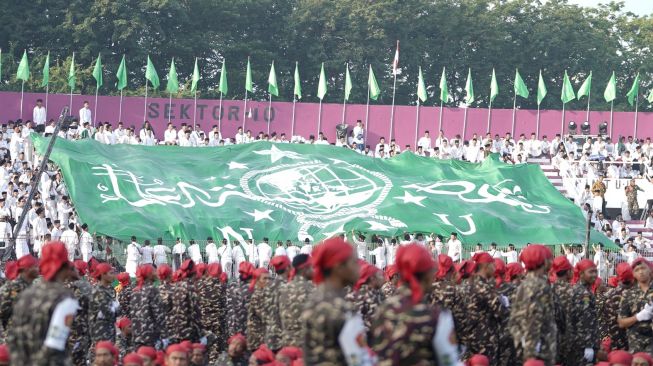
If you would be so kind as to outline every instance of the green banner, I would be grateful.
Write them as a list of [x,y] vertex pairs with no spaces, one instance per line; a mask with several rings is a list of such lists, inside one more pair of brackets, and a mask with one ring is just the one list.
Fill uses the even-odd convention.
[[[51,158],[60,168],[79,216],[93,231],[122,239],[135,235],[139,238],[192,239],[231,237],[268,237],[272,240],[297,240],[307,237],[318,240],[351,230],[397,236],[405,231],[441,234],[445,236],[455,231],[465,243],[496,243],[523,245],[529,242],[551,244],[584,242],[586,223],[580,209],[558,192],[547,179],[537,165],[506,165],[494,155],[481,164],[421,157],[408,152],[387,160],[367,157],[346,149],[330,146],[260,142],[222,147],[190,148],[171,146],[103,145],[91,139],[72,141],[57,139]],[[46,148],[48,139],[33,135],[35,147],[42,153]],[[607,246],[613,245],[606,237],[594,231],[592,242],[602,241]]]

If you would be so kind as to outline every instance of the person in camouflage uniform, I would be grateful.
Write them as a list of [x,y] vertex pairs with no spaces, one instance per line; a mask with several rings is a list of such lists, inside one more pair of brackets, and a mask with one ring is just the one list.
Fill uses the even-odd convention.
[[476,270],[476,263],[472,260],[466,260],[457,265],[458,269],[457,274],[460,283],[455,290],[455,301],[452,309],[457,334],[461,347],[461,358],[466,359],[472,355],[469,351],[470,336],[474,331],[476,324],[472,322],[472,318],[468,314],[467,309],[469,300],[471,296],[471,292],[473,277]]
[[383,282],[381,275],[381,271],[373,265],[363,261],[359,263],[360,267],[360,277],[349,293],[345,297],[363,317],[365,328],[369,331],[372,322],[372,318],[380,304],[384,301],[383,294],[380,288]]
[[409,365],[453,365],[458,364],[457,344],[451,343],[455,340],[454,321],[450,312],[430,304],[426,295],[430,292],[433,278],[436,272],[436,264],[428,250],[418,244],[409,244],[400,248],[396,255],[397,268],[405,284],[397,289],[397,294],[382,304],[373,322],[371,330],[370,344],[379,359],[378,366]]
[[264,299],[265,301],[264,310],[262,314],[265,331],[264,343],[271,349],[276,352],[284,346],[281,341],[283,331],[280,312],[280,289],[286,286],[288,282],[288,278],[290,274],[291,264],[289,257],[285,255],[271,257],[269,264],[275,270],[276,276],[271,279],[264,289]]
[[257,349],[260,345],[264,343],[265,333],[264,315],[266,303],[266,293],[265,288],[268,284],[269,280],[269,274],[266,268],[257,268],[253,273],[253,277],[248,290],[252,293],[247,314],[247,330],[248,350],[253,351]]
[[558,364],[570,358],[569,347],[571,343],[571,335],[572,325],[569,323],[570,315],[573,311],[575,304],[571,282],[573,272],[573,268],[571,264],[565,256],[557,256],[553,261],[550,272],[550,279],[553,283],[552,286],[555,297],[555,316],[557,331],[557,353],[556,360]]
[[120,306],[117,316],[129,316],[131,313],[130,303],[134,286],[131,281],[129,274],[125,272],[117,274],[117,279],[120,284],[120,288],[117,294],[117,300]]
[[577,263],[574,272],[578,279],[576,284],[573,289],[573,300],[575,305],[571,311],[568,323],[570,327],[570,336],[571,342],[569,350],[569,359],[565,362],[578,365],[590,364],[595,360],[599,347],[600,340],[598,329],[598,315],[596,305],[596,298],[590,289],[595,282],[598,275],[596,265],[591,260],[583,259]]
[[182,263],[180,270],[181,279],[174,283],[172,293],[172,306],[169,315],[169,323],[172,327],[170,330],[170,337],[171,343],[187,340],[192,342],[196,342],[200,339],[201,333],[201,326],[200,322],[201,316],[195,285],[193,281],[196,274],[195,269],[195,265],[192,260],[188,259]]
[[74,297],[78,302],[79,308],[73,322],[68,340],[68,344],[71,354],[73,366],[87,366],[86,360],[88,353],[87,351],[91,345],[89,325],[88,322],[89,310],[92,287],[85,277],[88,269],[87,263],[81,260],[75,260],[74,265],[79,279],[72,281],[66,282],[66,287],[72,292]]
[[227,311],[226,319],[227,325],[227,336],[230,337],[236,334],[246,334],[247,318],[250,299],[252,294],[249,290],[249,283],[252,278],[254,267],[250,262],[241,262],[239,265],[239,281],[234,281],[228,286],[226,303]]
[[557,329],[555,319],[555,296],[553,290],[549,284],[547,276],[554,256],[548,247],[541,245],[530,245],[523,250],[520,259],[524,264],[527,271],[526,276],[511,298],[511,306],[508,327],[517,355],[516,360],[501,360],[501,362],[512,362],[519,365],[530,359],[537,359],[543,361],[545,365],[550,366],[555,364],[557,350],[556,339]]
[[382,285],[381,290],[385,299],[390,298],[396,294],[397,285],[399,280],[399,275],[394,264],[390,264],[385,268],[385,272],[386,282]]
[[161,341],[167,338],[166,328],[161,326],[165,321],[165,314],[159,291],[153,284],[155,279],[154,266],[147,264],[138,267],[136,273],[138,283],[133,291],[131,301],[131,310],[130,319],[132,322],[134,350],[144,346],[155,347]]
[[439,305],[437,306],[454,311],[453,310],[457,303],[456,292],[456,280],[457,274],[452,260],[448,255],[440,254],[438,257],[438,270],[435,277],[435,280],[432,285],[432,290],[429,297],[432,305]]
[[[508,268],[501,259],[495,258],[495,278],[499,294],[507,298],[509,303],[512,303],[512,298],[517,289],[521,272],[523,272],[523,268],[519,262],[511,263],[510,275]],[[498,365],[505,366],[516,366],[520,364],[517,358],[514,342],[508,325],[509,317],[501,319],[500,335],[499,338],[499,346]]]
[[32,255],[25,255],[18,260],[13,267],[18,273],[16,279],[5,283],[0,290],[0,321],[4,329],[3,340],[5,337],[12,325],[11,321],[14,305],[21,293],[28,288],[39,275],[38,268],[38,261]]
[[618,282],[617,286],[608,290],[605,296],[605,300],[599,314],[599,328],[601,340],[609,338],[613,349],[617,349],[628,350],[628,339],[626,330],[620,328],[618,323],[619,307],[625,291],[631,289],[635,283],[632,268],[628,263],[623,262],[618,264],[616,270]]
[[220,356],[215,364],[217,366],[248,366],[249,355],[247,352],[247,343],[245,337],[239,333],[232,336],[228,340],[228,348],[227,352],[223,352]]
[[162,264],[157,267],[157,275],[159,279],[159,284],[157,288],[159,292],[162,307],[161,310],[164,314],[165,320],[163,324],[165,334],[170,335],[170,331],[172,327],[171,323],[173,320],[170,315],[172,307],[172,295],[173,287],[171,282],[172,268],[166,264]]
[[651,303],[653,300],[653,277],[650,263],[642,258],[638,258],[632,264],[633,274],[636,281],[632,288],[625,290],[620,303],[618,321],[619,327],[626,330],[628,338],[628,343],[629,351],[633,353],[640,352],[652,352],[653,329],[652,331],[653,307]]
[[62,283],[78,278],[74,269],[69,263],[67,251],[64,244],[59,242],[46,244],[42,249],[41,258],[39,265],[42,277],[41,281],[26,289],[17,300],[12,317],[13,327],[8,331],[7,344],[11,352],[11,365],[42,366],[70,364],[71,360],[66,352],[66,344],[70,329],[69,324],[75,314],[78,305],[72,294]]
[[98,341],[107,340],[115,342],[115,324],[119,305],[115,298],[115,291],[112,284],[115,279],[115,274],[113,268],[107,263],[101,263],[96,266],[93,276],[97,282],[93,287],[89,309],[89,326],[93,345],[91,350]]
[[473,332],[469,333],[467,338],[469,351],[472,354],[482,354],[488,357],[491,364],[496,364],[498,357],[498,348],[499,336],[497,330],[502,320],[509,315],[507,303],[502,296],[498,293],[494,276],[494,260],[487,252],[482,252],[474,255],[473,260],[476,264],[476,272],[470,284],[470,289],[469,298],[467,304],[467,316],[470,322],[476,326]]
[[134,334],[132,326],[132,322],[129,318],[125,317],[120,317],[117,321],[115,326],[118,328],[118,334],[116,338],[116,346],[119,350],[120,360],[128,353],[133,352],[136,348],[133,341],[134,339]]
[[223,327],[225,312],[225,300],[226,286],[222,279],[222,269],[220,263],[213,263],[208,265],[207,270],[207,275],[198,285],[199,301],[202,319],[201,323],[204,330],[210,332],[217,337],[216,341],[209,345],[208,352],[208,358],[210,362],[215,362],[220,354],[223,350],[224,338],[224,332]]
[[283,330],[282,335],[282,344],[286,346],[293,346],[302,348],[303,344],[301,334],[301,315],[305,304],[308,298],[314,290],[312,280],[313,274],[311,258],[305,254],[299,254],[293,258],[292,264],[295,274],[292,279],[287,285],[280,288],[279,301],[279,308]]

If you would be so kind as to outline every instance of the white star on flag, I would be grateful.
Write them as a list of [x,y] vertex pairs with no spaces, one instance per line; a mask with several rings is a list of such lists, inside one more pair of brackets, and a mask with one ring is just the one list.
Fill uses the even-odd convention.
[[397,40],[397,46],[393,62],[393,73],[394,75],[398,75],[399,57],[399,40]]
[[235,169],[247,169],[247,165],[245,164],[240,163],[232,161],[228,164],[230,170]]
[[373,231],[388,231],[386,230],[393,228],[391,227],[375,221],[366,221],[370,226],[368,229],[368,230]]
[[254,151],[254,153],[261,155],[270,155],[272,164],[273,163],[284,157],[292,159],[302,159],[301,155],[297,153],[290,151],[285,151],[279,149],[273,144],[269,150],[262,150]]
[[263,219],[267,219],[273,221],[275,220],[269,216],[271,212],[272,214],[273,210],[270,210],[260,211],[256,209],[255,208],[254,212],[244,212],[247,214],[253,217],[254,217],[255,222],[259,221]]
[[402,197],[393,197],[396,199],[403,200],[403,203],[413,203],[422,207],[426,207],[420,202],[427,197],[423,196],[414,196],[407,191],[404,191],[404,196]]

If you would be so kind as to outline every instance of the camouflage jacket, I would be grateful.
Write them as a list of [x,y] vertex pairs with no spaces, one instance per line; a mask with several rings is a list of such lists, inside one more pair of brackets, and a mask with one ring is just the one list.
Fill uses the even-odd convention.
[[117,294],[117,300],[120,306],[119,311],[117,315],[118,317],[125,316],[129,317],[129,314],[131,314],[131,300],[134,287],[131,283],[130,285],[122,288]]
[[621,329],[618,325],[617,319],[619,314],[619,307],[624,293],[628,288],[621,284],[618,287],[612,288],[605,294],[602,306],[599,310],[599,323],[600,339],[609,338],[612,340],[612,348],[626,350],[628,349],[628,344],[627,333],[625,329]]
[[167,328],[160,325],[165,324],[165,312],[158,289],[151,284],[144,284],[142,288],[136,289],[132,292],[131,303],[131,312],[129,317],[132,322],[133,340],[134,348],[137,349],[142,346],[149,346],[154,347],[158,341],[167,338]]
[[437,281],[432,284],[433,289],[429,297],[432,304],[448,309],[452,309],[455,307],[456,299],[456,288],[455,284],[449,281]]
[[596,296],[585,286],[580,282],[573,287],[573,298],[574,304],[573,309],[570,313],[570,318],[568,322],[571,328],[571,340],[570,351],[577,355],[571,358],[572,360],[581,358],[585,348],[592,348],[595,353],[598,351],[600,342],[598,324],[598,320],[596,302]]
[[163,325],[166,329],[165,328],[165,333],[169,336],[172,328],[172,324],[173,320],[170,315],[172,308],[172,298],[173,288],[172,283],[168,282],[160,282],[157,288],[158,288],[161,301],[162,310],[164,314],[165,318]]
[[132,334],[126,336],[119,332],[116,339],[116,346],[119,351],[120,359],[124,358],[126,354],[133,352],[136,350],[134,346]]
[[559,363],[570,358],[569,349],[571,342],[573,325],[568,322],[571,320],[571,314],[575,305],[573,290],[572,286],[569,282],[562,280],[557,280],[552,286],[555,297],[555,317],[557,329],[557,360]]
[[365,327],[368,331],[371,329],[372,319],[374,314],[379,306],[384,301],[383,295],[380,289],[378,290],[369,288],[367,284],[363,284],[358,291],[351,290],[345,297],[362,316]]
[[287,278],[283,276],[278,276],[271,279],[271,280],[264,289],[264,305],[262,314],[262,318],[265,329],[264,343],[266,343],[270,349],[275,350],[281,349],[283,345],[281,341],[283,332],[281,321],[279,300],[280,302],[280,289],[287,285]]
[[282,336],[282,345],[289,346],[303,347],[301,332],[301,316],[305,304],[315,288],[312,282],[301,276],[297,276],[285,286],[280,287],[279,301],[280,313],[283,331]]
[[84,349],[85,351],[90,345],[90,331],[88,322],[90,302],[92,291],[92,286],[84,278],[73,282],[69,282],[65,285],[72,293],[74,297],[78,302],[79,308],[73,321],[70,334],[68,340],[69,346],[71,350],[75,351]]
[[247,346],[250,351],[256,350],[260,345],[264,343],[265,333],[265,326],[263,320],[263,314],[265,310],[266,302],[265,298],[266,294],[265,288],[257,288],[254,289],[248,305],[247,320]]
[[174,283],[171,296],[172,302],[171,310],[169,314],[170,336],[171,341],[179,342],[183,340],[189,340],[196,343],[199,340],[201,332],[201,326],[200,322],[201,316],[199,304],[193,283],[188,280],[182,280]]
[[93,287],[89,309],[89,325],[92,342],[97,342],[103,340],[108,340],[114,342],[116,333],[115,329],[116,315],[116,308],[115,291],[113,287],[109,286],[104,286],[97,284]]
[[391,297],[395,295],[397,290],[395,286],[391,281],[387,281],[382,285],[381,290],[383,294],[386,299]]
[[[619,311],[619,317],[624,318],[635,316],[640,311],[644,308],[645,304],[653,302],[653,287],[649,287],[647,291],[643,292],[636,283],[633,287],[623,292],[623,296],[620,302]],[[636,323],[627,329],[628,343],[629,351],[634,352],[648,352],[648,348],[653,337],[652,322],[649,320]]]
[[239,282],[232,282],[227,289],[227,297],[226,301],[227,315],[226,314],[227,331],[226,338],[230,337],[238,333],[241,333],[246,336],[247,318],[250,299],[252,294],[248,289],[249,285],[247,281],[241,281]]
[[13,307],[19,296],[22,292],[31,285],[20,276],[16,279],[5,283],[0,289],[0,320],[6,333],[11,326],[11,318],[13,310]]
[[509,315],[508,309],[501,303],[500,295],[495,286],[495,278],[487,280],[480,277],[475,277],[470,283],[470,291],[468,295],[467,308],[467,316],[471,324],[475,326],[474,331],[467,335],[467,339],[469,351],[473,354],[482,354],[486,355],[492,365],[496,360],[498,349],[498,345],[499,335],[496,330],[500,325],[502,320]]

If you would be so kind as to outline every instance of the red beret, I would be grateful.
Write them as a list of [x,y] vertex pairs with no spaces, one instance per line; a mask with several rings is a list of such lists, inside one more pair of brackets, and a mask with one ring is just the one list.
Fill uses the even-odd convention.
[[140,348],[139,346],[137,353],[142,356],[150,358],[151,360],[155,360],[157,356],[157,352],[155,348],[154,347],[146,346],[141,346]]
[[9,352],[8,347],[4,344],[0,344],[0,362],[7,362],[7,364],[10,360]]
[[131,326],[132,323],[130,319],[126,317],[121,317],[116,321],[116,325],[119,329],[123,329],[126,327]]
[[553,258],[553,254],[549,248],[543,245],[539,244],[534,244],[528,246],[524,248],[520,256],[520,259],[523,263],[526,270],[534,270],[540,267],[544,264],[547,259]]
[[38,265],[38,260],[34,257],[33,256],[28,254],[21,257],[17,262],[19,271],[33,267]]
[[207,271],[208,275],[212,278],[220,278],[223,271],[220,263],[212,263],[208,265]]
[[68,253],[64,244],[58,240],[54,242],[50,242],[43,247],[41,258],[39,265],[41,274],[46,281],[51,281],[60,269],[65,265],[69,265],[68,257]]
[[248,278],[252,276],[253,274],[254,269],[255,269],[252,263],[245,261],[246,262],[241,262],[239,265],[239,270],[238,268],[240,275],[244,278]]
[[292,361],[291,366],[304,366],[305,364],[302,358]]
[[85,276],[88,270],[88,265],[85,261],[81,260],[75,260],[73,263],[75,268],[76,268],[80,276]]
[[439,254],[438,257],[438,270],[435,276],[439,279],[443,279],[449,272],[453,266],[453,262],[452,258],[447,255],[443,254]]
[[291,263],[289,257],[285,255],[281,255],[277,256],[274,256],[269,262],[271,266],[273,266],[276,272],[282,271],[286,269],[290,266]]
[[377,267],[366,262],[360,266],[360,273],[358,281],[354,285],[353,290],[358,291],[362,285],[366,283],[372,276],[381,271]]
[[303,353],[301,349],[297,347],[287,346],[288,347],[284,347],[276,354],[284,356],[289,357],[291,361],[294,360],[298,359],[302,357]]
[[129,364],[133,364],[141,366],[143,365],[143,361],[140,355],[136,353],[132,353],[125,355],[123,358],[122,364],[125,365]]
[[207,268],[207,265],[203,263],[200,263],[196,265],[195,268],[196,275],[198,278],[204,276],[205,273]]
[[137,281],[137,285],[136,289],[138,290],[139,289],[143,286],[145,279],[153,275],[154,271],[154,267],[152,265],[148,264],[143,264],[138,267],[136,273]]
[[265,273],[269,273],[269,271],[267,269],[263,268],[258,268],[253,271],[253,275],[252,276],[253,278],[249,285],[249,290],[252,291],[254,290],[256,283],[260,276]]
[[257,362],[261,363],[265,363],[274,361],[275,357],[274,353],[270,350],[266,344],[262,344],[257,350],[252,353],[252,356],[254,356]]
[[173,353],[178,352],[185,353],[183,354],[188,354],[189,351],[187,347],[181,344],[172,344],[166,348],[166,355],[169,356]]
[[568,259],[564,256],[557,256],[553,261],[551,271],[555,273],[557,273],[563,271],[571,270],[572,266]]
[[131,280],[129,274],[125,272],[124,272],[117,274],[117,279],[122,286],[125,287],[129,286],[131,282]]
[[108,350],[114,357],[117,362],[118,355],[119,357],[119,352],[118,350],[112,342],[108,341],[101,341],[97,342],[96,347],[95,346],[96,351],[102,349]]
[[653,270],[653,269],[650,262],[644,258],[642,257],[638,257],[640,258],[635,259],[632,264],[631,267],[634,271],[634,268],[638,265],[643,263],[647,265],[649,268]]
[[486,252],[478,252],[480,253],[475,253],[473,257],[472,256],[472,260],[478,264],[484,264],[493,263],[494,261],[491,255],[490,255]]
[[611,352],[610,352],[608,356],[608,361],[611,365],[614,364],[620,364],[629,365],[632,363],[633,357],[631,354],[626,351],[622,350],[616,350]]
[[8,261],[5,266],[5,276],[9,281],[14,280],[17,278],[18,274],[18,263],[15,261]]
[[206,346],[201,343],[193,343],[192,345],[192,349],[195,350],[200,350],[204,351],[206,350]]
[[352,246],[339,237],[335,237],[325,240],[314,248],[312,257],[313,261],[314,272],[313,281],[318,284],[324,280],[324,269],[330,269],[344,262],[352,256],[353,250]]
[[163,280],[169,278],[172,274],[172,269],[169,265],[165,264],[162,264],[157,267],[157,274],[160,280]]
[[471,357],[468,362],[469,366],[489,366],[489,360],[487,356],[480,354],[476,354]]
[[501,259],[497,258],[494,258],[495,270],[495,276],[502,276],[505,274],[506,270],[506,266],[505,262]]
[[195,268],[195,262],[190,259],[186,259],[181,265],[179,269],[187,274]]
[[534,359],[529,359],[524,362],[523,366],[545,366],[545,364],[542,360]]
[[623,283],[624,282],[632,282],[634,279],[633,271],[631,266],[627,263],[626,262],[622,262],[617,265],[616,270],[618,280]]
[[579,273],[592,268],[596,268],[596,266],[594,262],[588,259],[583,259],[577,263],[575,267],[575,268]]
[[430,252],[424,247],[418,244],[410,244],[401,247],[397,250],[395,263],[402,279],[408,284],[411,290],[413,303],[419,302],[422,298],[423,293],[422,288],[416,277],[417,274],[424,274],[435,268],[436,264]]
[[463,278],[466,278],[472,275],[476,270],[476,263],[472,260],[466,260],[462,262],[459,265],[458,271]]
[[653,358],[650,354],[643,352],[639,352],[634,354],[633,355],[633,361],[638,358],[645,360],[648,364],[648,366],[653,366]]
[[180,344],[180,345],[186,349],[187,353],[193,352],[192,351],[192,342],[189,340],[184,340],[178,344]]
[[240,341],[240,342],[245,344],[246,346],[246,339],[241,333],[237,333],[229,338],[227,343],[230,344],[235,341]]
[[521,275],[524,273],[524,269],[521,263],[515,262],[511,263],[506,266],[506,272],[505,277],[507,281],[510,281],[517,276]]
[[99,279],[101,276],[108,273],[113,269],[110,264],[106,263],[101,263],[97,265],[93,274],[94,279]]
[[392,264],[385,267],[385,274],[386,280],[390,280],[393,276],[397,274],[397,269],[396,265]]

